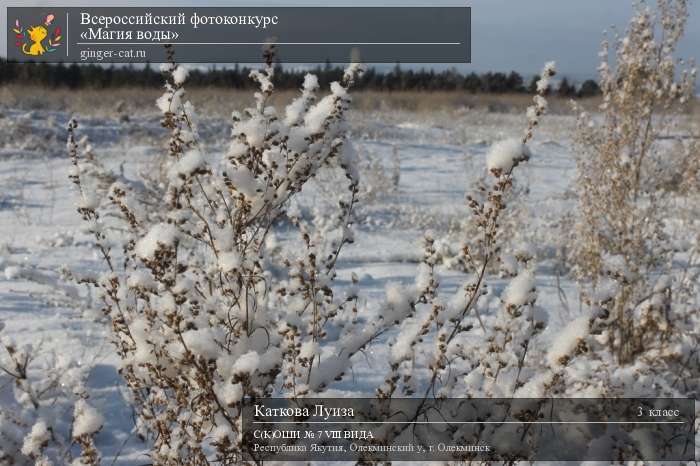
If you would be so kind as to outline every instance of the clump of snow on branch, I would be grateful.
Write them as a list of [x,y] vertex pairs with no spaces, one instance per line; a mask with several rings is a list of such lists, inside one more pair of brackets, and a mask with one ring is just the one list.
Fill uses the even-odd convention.
[[24,439],[23,445],[21,450],[22,454],[31,458],[38,458],[42,455],[42,451],[48,444],[51,438],[51,433],[45,421],[39,419],[32,427],[31,431],[26,436]]
[[189,70],[182,65],[178,65],[172,72],[173,82],[177,85],[183,85],[186,80],[189,74]]
[[86,435],[93,435],[101,429],[104,423],[104,418],[100,413],[85,400],[79,400],[75,406],[73,432],[73,437],[76,438]]
[[510,138],[496,143],[492,146],[487,154],[487,169],[492,172],[504,173],[509,172],[520,163],[528,160],[531,156],[530,149],[517,138]]
[[511,280],[502,295],[501,298],[506,305],[515,306],[522,306],[535,300],[536,296],[534,291],[535,287],[535,279],[533,271],[528,269],[525,269],[519,273],[516,277]]
[[135,248],[135,252],[137,256],[143,259],[153,259],[160,248],[172,248],[178,239],[179,233],[177,229],[174,225],[161,223],[153,226],[144,237],[137,242]]
[[561,331],[558,334],[552,343],[547,354],[547,359],[550,365],[564,365],[569,356],[584,339],[589,334],[589,318],[586,316],[582,316],[575,319],[571,322]]

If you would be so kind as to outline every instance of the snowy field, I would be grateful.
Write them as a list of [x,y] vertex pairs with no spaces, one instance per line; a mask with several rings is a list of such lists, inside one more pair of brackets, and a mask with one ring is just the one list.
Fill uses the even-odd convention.
[[[118,359],[108,338],[109,330],[89,289],[66,281],[64,268],[78,273],[102,272],[104,268],[76,211],[76,189],[68,180],[70,165],[65,149],[66,129],[70,115],[3,108],[0,123],[0,321],[4,325],[0,337],[11,337],[18,345],[31,344],[35,349],[37,367],[86,374],[90,402],[104,417],[104,426],[96,438],[105,464],[136,465],[147,463],[146,447],[134,432],[134,414],[124,398],[128,395],[117,371]],[[450,248],[469,214],[465,198],[485,175],[485,154],[492,142],[521,133],[525,125],[524,115],[477,110],[435,111],[430,114],[398,111],[351,113],[349,119],[351,138],[362,164],[361,199],[355,213],[355,242],[344,249],[337,264],[339,285],[348,287],[353,273],[359,280],[360,300],[365,302],[363,318],[370,322],[381,309],[375,304],[391,284],[411,284],[415,279],[421,253],[419,241],[430,230],[447,257],[458,253]],[[571,190],[576,174],[570,139],[574,118],[564,115],[546,115],[531,144],[532,159],[518,172],[514,212],[522,222],[510,231],[510,244],[528,249],[538,257],[536,273],[537,312],[548,324],[541,341],[547,342],[568,322],[580,315],[577,289],[557,261],[556,244],[560,222],[575,203]],[[162,150],[167,137],[156,112],[146,111],[125,119],[79,115],[79,135],[87,135],[97,158],[129,180],[138,173],[154,170],[155,154]],[[356,360],[351,374],[330,388],[324,396],[372,396],[386,374],[390,334],[386,334]],[[336,174],[321,174],[303,194],[300,209],[333,209],[324,203],[324,191],[332,188]],[[228,121],[202,118],[199,126],[206,145],[216,151],[228,137]],[[450,294],[464,281],[466,274],[447,260],[441,270],[441,288]],[[0,406],[15,406],[10,377],[0,373]],[[64,427],[70,424],[73,411],[59,402],[51,408]],[[495,299],[508,281],[495,271],[488,281]],[[286,240],[283,230],[276,235],[283,248]]]

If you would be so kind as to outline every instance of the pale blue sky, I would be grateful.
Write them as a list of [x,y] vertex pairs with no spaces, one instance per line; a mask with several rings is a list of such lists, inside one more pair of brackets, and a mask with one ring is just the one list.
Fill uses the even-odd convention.
[[[536,73],[545,61],[556,60],[561,74],[580,79],[586,77],[594,76],[598,60],[597,54],[603,31],[613,25],[624,26],[632,12],[632,0],[467,0],[466,5],[472,6],[472,64],[464,66],[463,70],[485,71],[489,70],[500,71],[516,70],[525,74]],[[303,5],[307,6],[328,5],[408,6],[425,5],[457,6],[464,5],[464,1],[440,0],[436,3],[417,0],[365,0],[353,1],[293,0],[232,1],[210,0],[204,3],[181,0],[152,0],[148,6],[194,5],[199,6],[282,6]],[[686,32],[686,36],[680,46],[679,56],[700,59],[700,0],[693,0],[691,4],[691,16]],[[6,24],[6,6],[44,6],[54,4],[58,6],[122,6],[143,4],[134,0],[105,2],[76,0],[10,1],[0,7],[0,24]],[[5,34],[0,34],[0,53],[6,54]]]

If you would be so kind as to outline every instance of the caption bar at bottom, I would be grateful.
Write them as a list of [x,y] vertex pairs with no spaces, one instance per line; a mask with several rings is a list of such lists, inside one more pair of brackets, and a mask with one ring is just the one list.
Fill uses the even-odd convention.
[[243,438],[247,459],[258,461],[470,461],[613,461],[691,461],[695,459],[694,432],[695,412],[693,399],[458,399],[428,400],[409,398],[385,400],[369,399],[320,399],[265,399],[247,403],[243,409]]

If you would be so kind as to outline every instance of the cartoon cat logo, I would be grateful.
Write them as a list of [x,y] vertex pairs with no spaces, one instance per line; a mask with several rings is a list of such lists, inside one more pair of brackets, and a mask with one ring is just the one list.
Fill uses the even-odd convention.
[[[16,39],[15,44],[23,54],[30,56],[40,56],[46,53],[55,51],[61,44],[61,29],[57,26],[50,32],[50,27],[55,17],[52,13],[45,18],[43,24],[26,28],[23,29],[18,18],[13,29]],[[47,46],[43,45],[45,40],[47,40]]]

